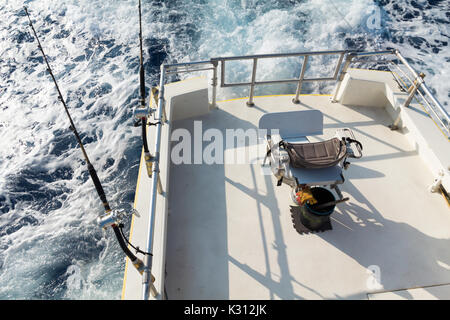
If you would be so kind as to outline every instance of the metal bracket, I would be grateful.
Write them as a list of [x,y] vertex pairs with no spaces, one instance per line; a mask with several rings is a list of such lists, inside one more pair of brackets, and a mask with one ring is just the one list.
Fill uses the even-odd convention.
[[430,192],[434,193],[439,192],[442,181],[443,176],[444,178],[444,173],[441,169],[438,173],[438,177],[435,178],[434,181],[428,188]]

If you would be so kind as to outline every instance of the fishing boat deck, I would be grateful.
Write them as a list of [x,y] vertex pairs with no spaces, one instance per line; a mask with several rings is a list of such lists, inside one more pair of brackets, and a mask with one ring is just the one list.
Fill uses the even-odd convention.
[[[449,298],[450,268],[450,216],[447,202],[440,193],[431,193],[428,188],[436,178],[428,165],[423,148],[411,139],[412,129],[392,131],[388,128],[395,118],[395,112],[384,107],[358,106],[331,102],[330,95],[300,95],[300,104],[292,103],[293,95],[254,97],[255,107],[247,107],[245,98],[217,102],[218,107],[204,114],[169,122],[162,134],[161,141],[167,141],[174,130],[184,128],[196,139],[194,122],[200,120],[202,133],[217,128],[225,138],[227,129],[257,129],[260,117],[266,113],[300,110],[320,110],[324,116],[324,133],[318,137],[310,137],[313,142],[333,137],[336,130],[347,127],[353,130],[355,136],[363,145],[363,158],[350,160],[351,166],[344,172],[345,182],[339,187],[349,201],[338,204],[331,218],[332,229],[321,233],[299,234],[293,227],[290,210],[292,203],[289,185],[278,186],[275,176],[264,174],[261,166],[265,153],[264,140],[253,146],[248,140],[244,147],[222,145],[224,157],[240,148],[257,151],[256,156],[243,164],[228,163],[222,164],[175,164],[169,160],[170,151],[177,142],[161,144],[161,179],[164,192],[157,195],[153,273],[157,274],[156,287],[164,288],[168,299],[365,299],[414,297]],[[141,162],[135,205],[140,216],[134,216],[130,235],[131,241],[143,249],[147,236],[150,181],[145,172],[145,165]],[[122,299],[140,299],[142,282],[139,274],[127,262]],[[176,87],[168,86],[167,99],[168,119],[172,119],[171,92]],[[413,102],[407,112],[423,114],[418,104]],[[179,87],[188,92],[196,86],[188,82]],[[431,120],[426,130],[437,129]],[[195,141],[192,141],[192,158],[194,162]],[[448,148],[447,139],[437,142]],[[156,133],[150,126],[149,138]],[[211,142],[205,141],[202,150]],[[182,100],[181,107],[189,102]]]
[[[301,235],[293,228],[290,213],[290,189],[286,184],[277,188],[275,176],[262,174],[261,167],[264,150],[256,164],[192,165],[171,165],[171,173],[167,245],[166,288],[169,299],[294,299],[347,298],[366,299],[369,292],[393,290],[450,283],[450,217],[447,205],[440,194],[430,193],[427,188],[434,178],[417,152],[401,133],[387,129],[392,120],[384,109],[367,107],[349,107],[330,102],[330,96],[301,96],[301,105],[291,104],[292,96],[256,97],[254,108],[247,107],[244,99],[221,102],[218,109],[205,116],[195,118],[202,121],[203,129],[216,128],[222,131],[232,128],[257,128],[259,118],[266,112],[318,109],[324,113],[324,137],[332,137],[337,129],[349,126],[364,146],[364,158],[354,160],[344,175],[347,179],[340,189],[350,200],[337,206],[332,216],[332,230],[321,233]],[[372,288],[370,270],[379,270],[381,288]],[[186,128],[193,131],[193,118],[176,122],[173,128]]]

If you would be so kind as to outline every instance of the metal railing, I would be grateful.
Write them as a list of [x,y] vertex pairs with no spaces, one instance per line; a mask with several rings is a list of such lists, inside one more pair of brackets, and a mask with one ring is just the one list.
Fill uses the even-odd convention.
[[429,114],[436,122],[446,136],[450,139],[450,117],[448,113],[440,103],[434,96],[431,91],[425,83],[423,79],[426,76],[422,73],[418,74],[410,65],[406,59],[402,56],[397,49],[395,53],[402,65],[406,67],[407,71],[403,71],[398,63],[392,62],[391,66],[400,72],[409,82],[410,86],[407,88],[404,81],[398,81],[401,87],[403,83],[403,89],[411,93],[410,94],[404,106],[407,107],[412,98],[416,97],[418,102],[427,110]]
[[[340,69],[343,58],[347,51],[343,50],[338,50],[336,51],[299,52],[297,53],[271,54],[252,55],[246,56],[223,57],[213,58],[210,60],[216,63],[220,62],[221,68],[221,87],[250,86],[250,90],[249,99],[247,103],[248,106],[253,106],[254,89],[256,85],[278,84],[287,83],[297,83],[296,95],[294,99],[293,98],[294,103],[299,103],[299,97],[303,82],[331,81],[336,80]],[[299,78],[289,79],[258,81],[256,81],[256,77],[258,61],[263,59],[278,58],[287,58],[290,57],[303,57],[303,61],[300,72]],[[333,75],[330,77],[304,78],[308,63],[309,57],[314,56],[322,56],[325,55],[333,55],[338,56],[338,59],[334,69]],[[227,61],[236,61],[239,60],[253,60],[251,79],[251,82],[225,83],[226,64]]]
[[[219,63],[221,67],[220,87],[250,86],[249,95],[248,106],[254,105],[253,99],[255,86],[259,85],[289,83],[297,83],[296,93],[293,102],[298,104],[303,82],[337,81],[332,101],[336,102],[338,92],[347,71],[351,64],[357,62],[364,62],[365,58],[377,56],[388,56],[392,59],[383,61],[397,66],[396,59],[407,68],[410,75],[405,74],[413,86],[408,88],[409,94],[408,98],[402,107],[408,107],[411,100],[418,93],[423,99],[430,114],[434,115],[446,132],[449,138],[449,125],[450,121],[448,113],[437,100],[425,84],[422,77],[412,68],[404,57],[396,50],[369,52],[361,52],[345,50],[332,51],[303,52],[279,54],[269,54],[213,58],[206,61],[202,61],[161,65],[161,70],[158,101],[157,109],[153,109],[150,113],[155,114],[156,127],[155,148],[150,205],[150,217],[148,227],[149,232],[146,247],[146,252],[152,252],[157,193],[163,194],[159,173],[159,161],[161,137],[161,128],[166,123],[165,110],[164,87],[167,75],[172,74],[212,70],[212,99],[211,106],[216,108],[217,89],[218,81],[217,77]],[[291,79],[256,81],[258,61],[262,59],[277,58],[286,58],[289,57],[303,57],[299,78]],[[311,56],[336,55],[338,59],[334,67],[333,75],[329,77],[305,78],[305,72]],[[227,61],[240,61],[248,60],[253,61],[251,78],[249,82],[225,83]],[[151,274],[152,256],[147,255],[145,263],[146,267],[146,273],[144,273],[142,294],[144,299],[148,299]]]

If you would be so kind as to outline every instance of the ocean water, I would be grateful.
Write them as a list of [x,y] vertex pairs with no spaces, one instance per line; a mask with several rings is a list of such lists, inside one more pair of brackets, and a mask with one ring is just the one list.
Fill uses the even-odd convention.
[[[89,156],[96,169],[112,207],[130,209],[133,202],[141,148],[140,129],[133,127],[132,113],[138,102],[139,78],[138,1],[61,0],[0,1],[0,299],[120,299],[125,259],[111,230],[101,231],[94,221],[103,211],[63,109],[32,34],[22,6],[27,6],[35,27]],[[158,84],[160,63],[207,59],[216,56],[340,49],[382,50],[388,48],[398,48],[406,57],[414,58],[413,67],[427,74],[426,81],[447,110],[450,93],[450,25],[450,1],[399,0],[309,0],[260,1],[256,0],[189,0],[181,1],[143,0],[144,53],[147,88]],[[277,77],[292,76],[292,60],[275,67],[270,64],[261,64],[261,73]],[[236,65],[230,68],[231,79],[246,80],[248,66]],[[219,97],[247,93],[235,90],[231,92],[219,92]],[[305,90],[327,91],[327,86],[309,86]],[[320,73],[327,71],[319,62],[312,63]],[[125,223],[129,229],[130,217]],[[293,90],[287,87],[276,90]]]

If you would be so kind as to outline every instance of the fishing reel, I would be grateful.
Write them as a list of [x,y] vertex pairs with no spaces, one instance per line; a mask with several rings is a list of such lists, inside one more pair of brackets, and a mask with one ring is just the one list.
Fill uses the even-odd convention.
[[137,127],[141,125],[141,122],[142,118],[148,119],[151,114],[152,114],[153,111],[154,110],[148,107],[139,107],[135,109],[133,113],[135,120],[134,126]]
[[[123,209],[118,209],[114,210],[111,210],[102,215],[97,218],[97,224],[102,228],[105,230],[109,227],[120,225],[123,220],[129,215],[130,215],[127,210]],[[131,212],[131,215],[135,214],[135,215],[139,217],[138,211],[137,210],[133,208]]]

